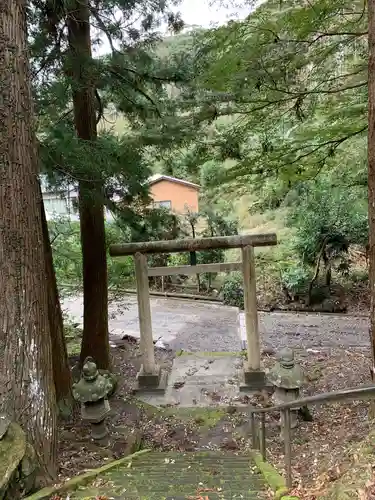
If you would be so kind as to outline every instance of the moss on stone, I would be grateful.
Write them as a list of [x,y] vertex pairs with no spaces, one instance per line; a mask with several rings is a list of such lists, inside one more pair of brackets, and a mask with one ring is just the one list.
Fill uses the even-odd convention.
[[195,498],[200,489],[213,492],[214,498],[244,498],[251,500],[259,499],[259,493],[264,491],[264,481],[259,473],[249,473],[249,456],[229,453],[208,451],[184,453],[173,452],[155,452],[144,455],[136,460],[124,462],[118,466],[118,462],[109,469],[99,468],[90,480],[86,478],[78,484],[72,480],[64,484],[63,488],[44,490],[44,496],[31,496],[27,500],[44,500],[46,493],[59,495],[64,497],[68,493],[72,500],[88,500],[88,498],[110,497],[131,499],[158,500],[162,498]]
[[226,414],[225,409],[219,408],[195,407],[191,407],[185,408],[169,408],[165,410],[165,413],[172,415],[179,419],[186,421],[186,420],[208,429],[215,427],[218,423]]
[[44,488],[41,490],[25,498],[25,500],[46,500],[55,494],[69,491],[73,491],[78,488],[83,487],[98,476],[120,466],[137,458],[142,455],[151,451],[150,449],[144,449],[122,458],[111,462],[97,469],[92,470],[77,476],[62,484]]
[[176,406],[166,407],[157,407],[148,403],[135,399],[134,401],[138,408],[143,409],[148,415],[152,416],[169,417],[173,418],[174,417],[178,420],[186,421],[197,424],[202,427],[207,429],[215,427],[217,424],[227,413],[225,408],[211,407],[180,407]]
[[26,449],[26,437],[24,432],[20,426],[15,423],[11,423],[4,437],[0,442],[0,497],[5,494],[8,486],[18,468],[20,463],[25,455]]
[[185,356],[192,355],[200,357],[225,357],[242,356],[242,351],[235,351],[231,352],[227,351],[212,351],[214,352],[206,351],[202,351],[192,352],[180,350],[177,356]]
[[251,453],[253,459],[258,469],[261,473],[267,483],[274,493],[275,500],[298,500],[298,497],[293,497],[288,495],[289,490],[287,487],[284,479],[274,467],[269,463],[264,461],[260,453],[254,450]]

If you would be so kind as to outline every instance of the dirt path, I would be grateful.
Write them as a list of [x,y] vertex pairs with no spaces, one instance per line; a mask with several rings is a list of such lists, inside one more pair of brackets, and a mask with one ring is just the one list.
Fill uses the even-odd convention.
[[[151,303],[154,339],[159,339],[173,349],[183,349],[187,351],[234,351],[242,349],[238,331],[238,314],[237,309],[218,304],[161,298],[152,298]],[[267,313],[259,312],[259,320],[262,346],[276,348],[284,345],[303,348],[326,347],[360,347],[367,348],[369,344],[368,321],[366,317],[304,313],[289,313],[281,312]],[[139,338],[139,328],[137,304],[135,296],[126,296],[123,301],[111,302],[109,327],[112,336],[128,334]],[[82,297],[64,299],[63,307],[78,323],[82,323]]]

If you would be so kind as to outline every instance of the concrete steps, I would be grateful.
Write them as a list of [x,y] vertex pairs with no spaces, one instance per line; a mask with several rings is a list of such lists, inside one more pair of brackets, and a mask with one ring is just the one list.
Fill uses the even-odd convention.
[[136,458],[131,462],[125,464],[100,475],[90,484],[69,494],[70,500],[104,498],[134,500],[200,500],[227,500],[242,499],[251,500],[266,498],[263,479],[253,467],[248,456],[240,456],[232,453],[212,452],[182,453],[174,452],[166,453],[150,452]]

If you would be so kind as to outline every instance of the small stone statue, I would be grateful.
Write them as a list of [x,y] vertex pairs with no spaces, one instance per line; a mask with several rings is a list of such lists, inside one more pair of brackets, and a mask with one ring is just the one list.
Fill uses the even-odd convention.
[[[299,364],[295,362],[293,349],[285,348],[279,351],[276,364],[271,370],[268,376],[269,381],[275,386],[275,390],[274,397],[276,405],[293,401],[299,398],[300,389],[304,381],[304,374]],[[299,413],[299,409],[291,410],[291,428],[295,428],[297,425],[297,414]],[[281,414],[281,427],[284,428],[284,421],[283,414]]]
[[99,374],[95,361],[90,357],[85,359],[82,371],[81,378],[78,383],[73,385],[73,395],[75,399],[81,403],[81,411],[82,419],[91,423],[92,427],[92,437],[97,440],[105,438],[108,433],[105,423],[105,419],[110,411],[110,407],[108,399],[108,394],[113,390],[113,384],[109,376]]

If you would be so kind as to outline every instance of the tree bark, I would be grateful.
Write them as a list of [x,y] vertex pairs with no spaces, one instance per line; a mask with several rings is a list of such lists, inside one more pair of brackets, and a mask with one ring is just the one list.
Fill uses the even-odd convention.
[[26,12],[26,0],[5,0],[1,3],[0,32],[1,99],[0,104],[0,322],[0,342],[3,358],[1,365],[0,407],[13,419],[19,422],[27,433],[27,438],[35,448],[42,482],[56,476],[56,403],[52,367],[51,339],[48,314],[48,304],[41,215],[41,201],[38,184],[38,166],[33,115],[27,43]]
[[[54,268],[52,250],[49,237],[48,226],[43,201],[41,204],[41,213],[46,272],[48,295],[48,308],[49,322],[51,334],[52,350],[53,372],[57,404],[61,416],[68,417],[72,412],[73,406],[72,383],[71,373],[69,365],[66,344],[64,336],[63,318]],[[42,198],[41,189],[39,185],[41,200]]]
[[369,271],[370,293],[370,334],[372,357],[372,368],[371,370],[373,381],[375,381],[375,0],[368,0],[368,46],[369,50],[368,69],[368,209],[369,231]]
[[[82,363],[87,356],[92,356],[100,369],[110,369],[110,363],[108,329],[108,303],[107,270],[103,192],[102,182],[99,174],[92,172],[91,176],[79,182],[79,207],[83,264],[84,322],[84,327],[80,358]],[[72,64],[72,92],[75,124],[77,135],[81,140],[95,141],[97,137],[96,115],[95,108],[95,90],[92,61],[90,30],[90,12],[87,0],[76,0],[71,7],[71,13],[67,19],[70,53]]]

